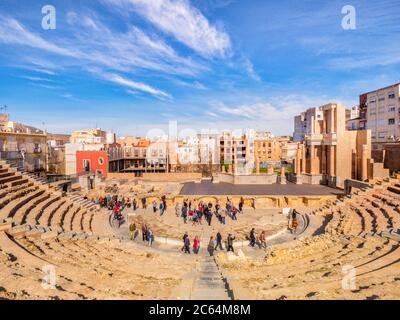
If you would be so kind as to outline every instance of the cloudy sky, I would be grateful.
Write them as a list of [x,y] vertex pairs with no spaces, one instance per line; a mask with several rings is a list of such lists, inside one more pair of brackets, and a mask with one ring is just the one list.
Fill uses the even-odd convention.
[[[145,134],[151,129],[164,128],[170,120],[177,121],[180,130],[185,128],[242,129],[272,130],[276,134],[291,134],[293,130],[293,116],[307,108],[330,102],[341,102],[350,107],[356,104],[360,93],[400,81],[400,4],[398,0],[331,1],[201,0],[78,0],[72,1],[0,0],[0,105],[7,105],[13,120],[40,127],[52,132],[68,133],[73,130],[96,127],[115,131],[118,135]],[[356,30],[343,30],[342,25],[342,7],[349,4],[356,8]],[[56,10],[56,30],[42,29],[42,6],[52,4]]]

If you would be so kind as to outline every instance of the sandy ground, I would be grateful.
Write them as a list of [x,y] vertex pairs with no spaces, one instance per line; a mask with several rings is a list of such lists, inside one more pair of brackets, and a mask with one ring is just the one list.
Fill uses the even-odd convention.
[[192,236],[204,234],[205,233],[214,235],[219,231],[225,237],[230,233],[234,234],[237,240],[242,240],[247,239],[251,228],[255,228],[258,234],[264,230],[267,236],[271,235],[283,229],[287,226],[287,219],[281,214],[279,209],[261,209],[257,210],[251,209],[246,209],[243,214],[237,214],[238,220],[234,221],[230,217],[226,217],[226,224],[222,225],[214,216],[209,227],[204,218],[201,225],[198,224],[194,225],[192,221],[187,221],[186,225],[181,217],[177,217],[173,208],[169,208],[161,217],[158,210],[155,214],[151,208],[146,210],[140,209],[134,212],[132,209],[127,209],[126,214],[128,214],[130,221],[134,221],[139,226],[143,223],[147,223],[156,235],[180,240],[185,232]]

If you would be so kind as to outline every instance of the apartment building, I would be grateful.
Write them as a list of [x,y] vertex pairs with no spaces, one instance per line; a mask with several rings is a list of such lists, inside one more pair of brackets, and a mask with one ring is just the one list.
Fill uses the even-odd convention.
[[359,130],[351,131],[346,129],[346,110],[343,105],[335,103],[330,103],[316,108],[311,108],[295,117],[295,128],[294,137],[299,141],[296,158],[294,161],[294,166],[296,175],[295,180],[296,183],[325,184],[332,186],[343,187],[345,179],[356,179],[364,181],[371,179],[377,176],[388,176],[388,171],[383,168],[383,164],[374,163],[371,157],[371,130]]
[[284,159],[283,151],[288,143],[290,142],[290,137],[268,137],[264,138],[257,135],[257,132],[254,141],[254,155],[256,160],[257,158],[259,162],[264,163],[279,162]]
[[248,174],[252,172],[255,166],[254,143],[255,131],[250,131],[245,134],[237,136],[230,132],[223,132],[220,137],[219,141],[220,149],[220,163],[223,165],[233,165],[235,174]]
[[70,142],[74,144],[80,143],[89,144],[93,143],[94,144],[106,144],[110,145],[115,143],[115,134],[112,132],[108,132],[98,128],[94,129],[73,131],[70,138]]
[[146,139],[131,137],[125,137],[117,140],[118,147],[112,147],[108,148],[109,168],[109,172],[128,172],[135,173],[135,176],[141,176],[145,172],[150,171],[150,165],[146,162],[148,149],[151,143],[150,140]]
[[360,95],[360,100],[363,104],[362,105],[365,110],[367,128],[371,130],[373,149],[382,149],[382,146],[386,143],[400,142],[400,83],[398,83],[393,85],[389,86]]
[[47,165],[46,148],[46,142],[47,136],[45,131],[26,125],[11,121],[8,114],[0,114],[0,159],[9,160],[28,171],[33,172],[41,172],[46,170]]

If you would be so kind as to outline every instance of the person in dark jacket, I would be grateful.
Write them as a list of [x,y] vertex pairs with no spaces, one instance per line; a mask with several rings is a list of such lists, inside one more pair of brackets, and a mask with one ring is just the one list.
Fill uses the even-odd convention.
[[256,243],[256,233],[254,228],[253,227],[250,233],[250,246],[254,247]]
[[227,249],[228,253],[230,251],[234,252],[233,243],[233,242],[235,239],[235,237],[231,234],[229,234],[227,240]]
[[222,242],[222,236],[220,232],[218,232],[216,236],[216,244],[214,249],[216,250],[214,251],[217,251],[219,247],[221,251],[222,249],[223,251]]
[[188,236],[184,239],[184,253],[186,253],[190,254],[190,240]]

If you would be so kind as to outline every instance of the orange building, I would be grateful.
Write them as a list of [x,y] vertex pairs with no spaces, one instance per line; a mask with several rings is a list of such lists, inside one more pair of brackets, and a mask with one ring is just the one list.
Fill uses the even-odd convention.
[[259,159],[259,162],[274,161],[279,161],[283,160],[282,157],[282,151],[289,142],[291,140],[287,137],[277,137],[273,138],[259,139],[256,137],[254,141],[254,153],[255,159]]

